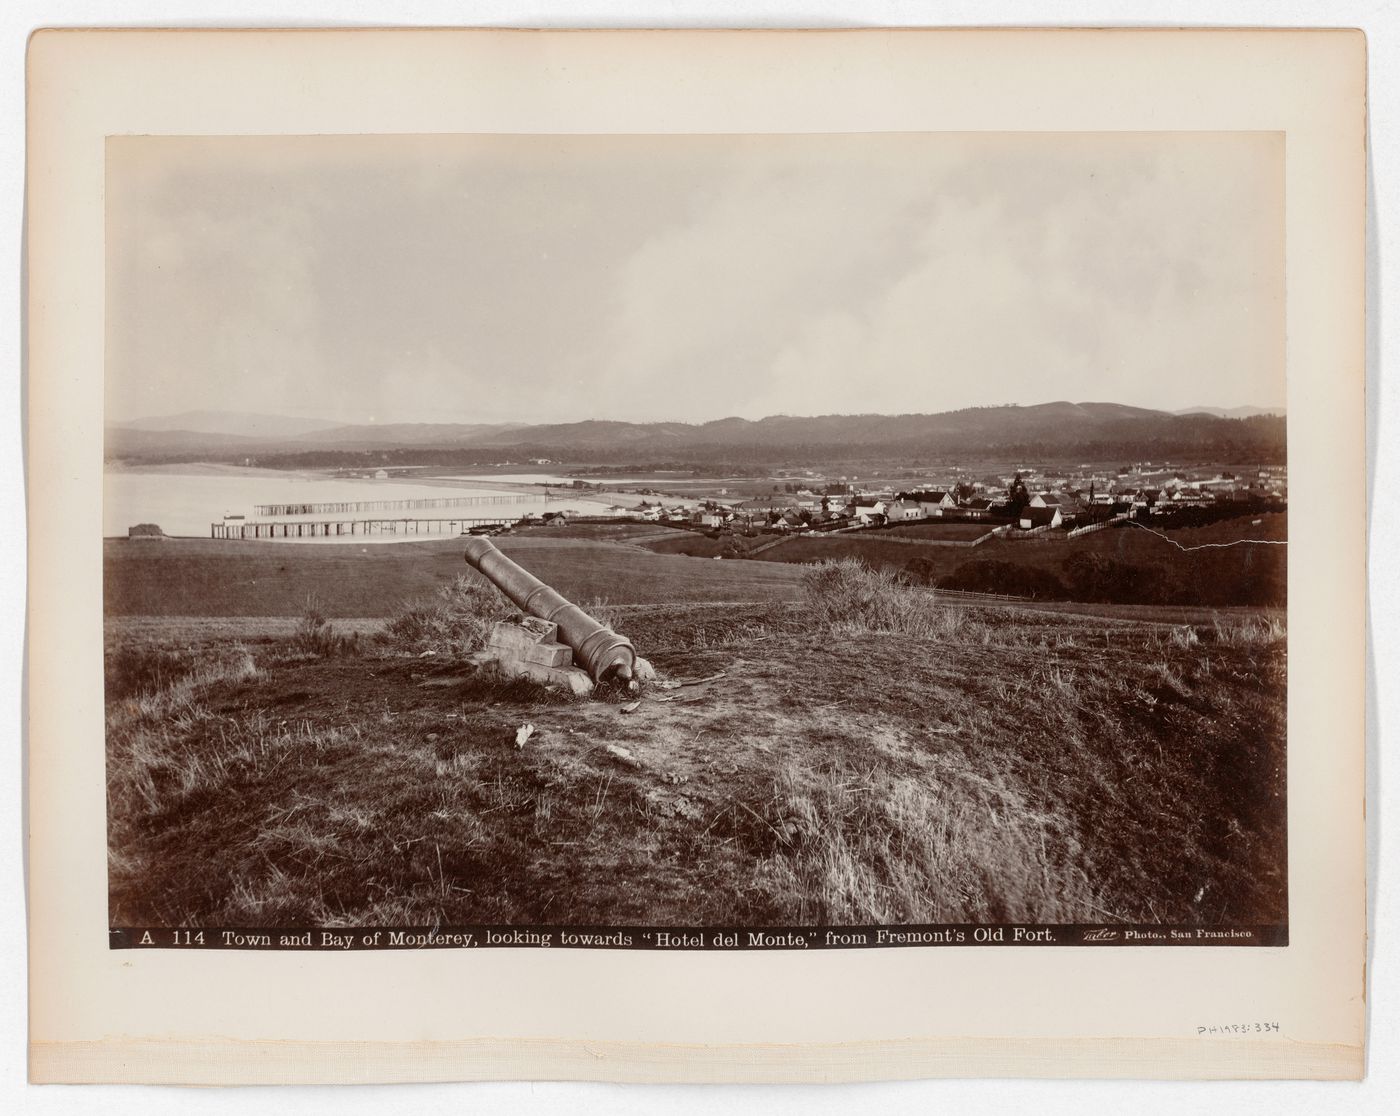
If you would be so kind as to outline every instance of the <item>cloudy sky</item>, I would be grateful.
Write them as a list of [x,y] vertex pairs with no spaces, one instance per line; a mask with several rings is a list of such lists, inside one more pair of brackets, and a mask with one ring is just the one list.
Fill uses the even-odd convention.
[[705,420],[732,415],[934,412],[972,405],[1101,400],[1156,407],[1283,405],[1283,140],[1276,133],[962,134],[778,136],[491,136],[227,138],[122,137],[108,141],[108,418],[118,420],[206,409],[293,415],[351,422],[444,421]]

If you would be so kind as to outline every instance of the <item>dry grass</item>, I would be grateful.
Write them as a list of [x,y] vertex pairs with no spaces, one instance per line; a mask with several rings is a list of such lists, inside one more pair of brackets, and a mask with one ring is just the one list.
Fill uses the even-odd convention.
[[957,635],[967,618],[966,611],[945,607],[930,594],[908,588],[893,569],[872,567],[854,558],[819,561],[804,569],[802,583],[809,616],[817,626],[833,633],[846,635],[876,633],[906,636],[921,640],[947,638]]
[[381,635],[382,642],[401,653],[466,654],[483,647],[494,623],[519,614],[517,609],[484,576],[470,569],[439,589],[433,600],[408,607],[386,624]]
[[256,671],[251,654],[242,642],[234,641],[216,647],[163,646],[142,640],[108,646],[105,657],[105,694],[109,709],[122,709],[137,705],[159,710],[172,701],[183,700],[203,687],[219,682],[253,677]]
[[[621,606],[593,599],[584,606],[626,634],[672,679],[719,678],[698,686],[649,692],[639,710],[623,715],[613,700],[579,701],[467,669],[458,656],[508,604],[467,577],[393,623],[387,641],[365,641],[361,657],[303,655],[281,642],[162,646],[146,628],[139,645],[110,640],[108,719],[111,916],[115,924],[333,925],[594,923],[751,924],[1118,920],[1265,923],[1285,918],[1284,693],[1286,651],[1281,620],[1237,614],[1188,625],[953,605],[851,562],[809,570],[803,604]],[[528,720],[537,732],[519,749],[514,731]]]
[[1281,616],[1255,616],[1215,617],[1208,636],[1217,644],[1229,647],[1270,647],[1283,644],[1286,640],[1286,626]]
[[291,643],[296,651],[306,656],[320,657],[359,653],[359,636],[357,631],[341,632],[330,622],[318,597],[313,594],[308,596],[303,613],[299,619]]
[[979,775],[952,764],[931,763],[916,773],[897,772],[876,764],[859,765],[843,759],[813,772],[791,762],[778,773],[771,807],[780,847],[757,870],[767,887],[793,897],[798,922],[836,925],[996,921],[1065,921],[1101,917],[1093,888],[1069,855],[1076,844],[1062,817],[1040,813],[1015,781],[996,774]]

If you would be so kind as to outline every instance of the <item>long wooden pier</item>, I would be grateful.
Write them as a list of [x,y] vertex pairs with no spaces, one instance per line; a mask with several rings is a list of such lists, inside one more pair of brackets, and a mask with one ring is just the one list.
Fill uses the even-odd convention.
[[513,517],[483,518],[409,518],[405,517],[320,521],[299,520],[235,521],[211,523],[211,539],[272,539],[398,535],[405,536],[428,535],[454,535],[469,527],[479,525],[508,525],[515,521]]
[[510,494],[336,502],[314,502],[254,505],[254,515],[261,517],[273,518],[278,517],[384,511],[419,510],[439,508],[481,506],[496,506],[525,503],[545,502],[547,496],[536,493],[510,493]]

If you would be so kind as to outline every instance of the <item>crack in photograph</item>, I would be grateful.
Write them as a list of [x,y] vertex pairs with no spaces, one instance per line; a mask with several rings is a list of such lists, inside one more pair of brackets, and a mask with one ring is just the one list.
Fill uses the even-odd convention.
[[110,137],[107,141],[103,572],[109,921],[112,947],[337,948],[508,946],[827,948],[921,945],[1287,945],[1287,537],[1283,135],[1270,132],[966,133]]

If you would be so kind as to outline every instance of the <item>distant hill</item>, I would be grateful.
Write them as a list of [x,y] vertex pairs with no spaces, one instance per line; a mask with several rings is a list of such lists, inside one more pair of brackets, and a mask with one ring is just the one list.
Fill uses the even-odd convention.
[[1243,406],[1226,409],[1201,406],[1172,412],[1177,415],[1208,414],[1216,417],[1227,418],[1244,418],[1258,416],[1285,416],[1285,411],[1283,407],[1272,408],[1248,406]]
[[226,435],[254,439],[274,439],[293,438],[339,427],[344,424],[324,420],[260,414],[213,411],[196,411],[167,416],[145,418],[110,424],[116,428],[131,431]]
[[341,425],[308,434],[303,440],[309,444],[365,446],[387,446],[438,445],[477,441],[494,434],[502,434],[521,428],[521,424],[457,424],[435,423],[395,423],[397,424]]
[[106,429],[107,457],[184,455],[196,451],[238,454],[297,451],[317,447],[356,449],[456,444],[516,428],[508,424],[444,424],[440,423],[348,424],[284,416],[202,411],[109,424]]
[[854,444],[877,445],[946,439],[1001,438],[1013,433],[1040,437],[1049,423],[1064,424],[1081,431],[1090,431],[1115,422],[1170,417],[1167,413],[1115,404],[1058,402],[1024,407],[975,408],[935,414],[871,414],[804,417],[774,415],[756,421],[733,417],[700,424],[668,423],[637,424],[598,420],[556,425],[519,426],[474,440],[478,445],[645,446],[659,451],[691,445],[751,447]]
[[255,439],[234,435],[175,429],[171,430],[148,430],[118,426],[107,426],[105,433],[105,455],[107,459],[152,459],[211,460],[245,454],[267,447],[291,444],[286,440],[261,442]]
[[259,464],[319,466],[356,463],[366,456],[399,464],[450,463],[543,457],[588,462],[750,462],[799,458],[864,459],[880,456],[1123,456],[1127,459],[1173,455],[1213,455],[1224,460],[1281,459],[1285,441],[1285,420],[1265,413],[1223,418],[1203,408],[1183,415],[1107,402],[1056,402],[1027,406],[979,407],[935,414],[775,416],[754,420],[732,417],[699,424],[589,420],[560,424],[434,424],[339,425],[288,435],[231,433],[200,430],[108,427],[108,458],[184,460],[238,456],[257,458]]

